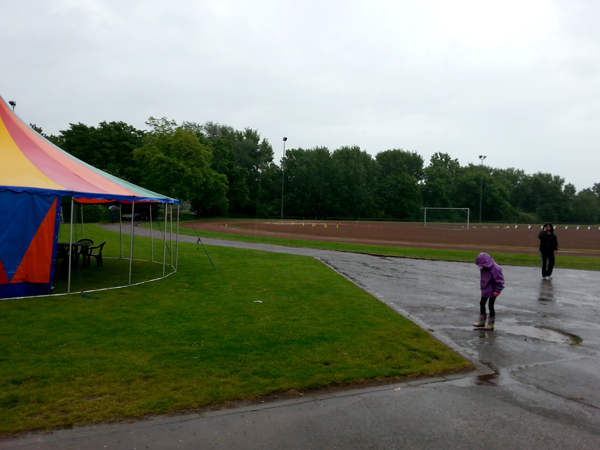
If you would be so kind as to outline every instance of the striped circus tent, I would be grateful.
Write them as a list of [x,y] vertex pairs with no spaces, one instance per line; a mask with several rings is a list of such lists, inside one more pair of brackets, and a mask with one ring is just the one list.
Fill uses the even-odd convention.
[[8,104],[0,97],[0,298],[50,294],[55,270],[61,199],[66,196],[79,203],[95,203],[118,202],[123,203],[154,202],[173,205],[178,204],[178,200],[145,189],[120,179],[75,158],[46,140],[16,116]]

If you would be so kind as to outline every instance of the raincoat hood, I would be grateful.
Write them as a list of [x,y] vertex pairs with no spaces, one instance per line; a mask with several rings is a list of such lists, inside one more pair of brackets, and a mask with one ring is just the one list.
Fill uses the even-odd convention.
[[477,258],[476,261],[476,265],[484,267],[490,269],[494,266],[494,260],[489,254],[485,253],[480,253]]
[[476,264],[482,267],[480,274],[480,280],[481,292],[483,297],[490,297],[499,295],[504,288],[504,279],[502,270],[490,255],[486,253],[480,253],[476,259]]

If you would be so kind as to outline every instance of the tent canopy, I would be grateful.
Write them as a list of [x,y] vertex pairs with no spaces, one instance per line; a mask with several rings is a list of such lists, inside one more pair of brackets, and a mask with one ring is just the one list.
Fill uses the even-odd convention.
[[178,200],[153,192],[118,178],[92,166],[72,156],[42,137],[17,117],[0,95],[0,192],[5,191],[53,194],[60,196],[73,196],[76,200],[115,201],[153,201],[163,203],[179,203]]
[[55,271],[60,205],[62,196],[69,196],[82,203],[99,203],[115,201],[125,203],[138,202],[179,203],[179,200],[156,193],[127,182],[94,167],[68,154],[41,136],[17,117],[0,95],[0,208],[2,212],[0,216],[0,298],[45,294],[50,293]]

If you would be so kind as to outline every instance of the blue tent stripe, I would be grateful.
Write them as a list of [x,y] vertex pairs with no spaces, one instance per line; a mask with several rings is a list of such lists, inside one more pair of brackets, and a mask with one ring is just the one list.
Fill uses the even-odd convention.
[[9,281],[13,278],[36,233],[57,196],[37,195],[23,193],[5,192],[0,198],[0,210],[2,214],[0,221],[0,259],[4,268]]

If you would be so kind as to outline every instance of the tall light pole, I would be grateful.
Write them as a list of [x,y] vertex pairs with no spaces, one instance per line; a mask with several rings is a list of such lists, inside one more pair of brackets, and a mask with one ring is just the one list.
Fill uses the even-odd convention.
[[479,219],[480,224],[482,220],[482,202],[483,182],[483,162],[486,157],[485,155],[479,155],[479,158],[481,162],[481,168],[480,189],[480,198]]
[[287,137],[283,137],[283,148],[282,169],[282,185],[281,206],[281,220],[283,220],[284,197],[284,175],[285,155],[285,144],[287,140]]

